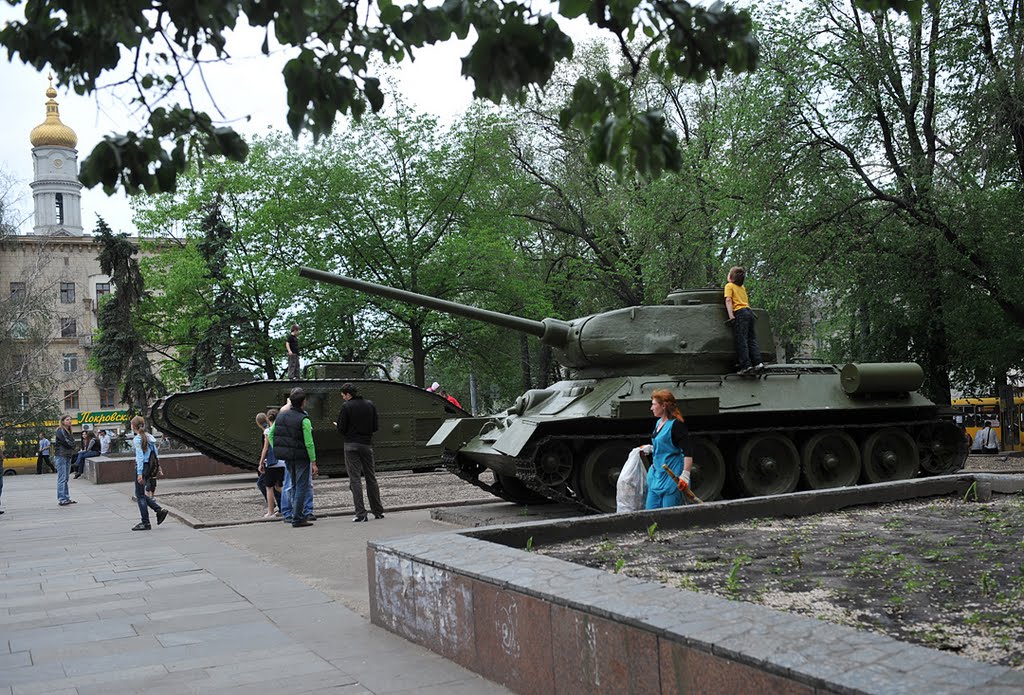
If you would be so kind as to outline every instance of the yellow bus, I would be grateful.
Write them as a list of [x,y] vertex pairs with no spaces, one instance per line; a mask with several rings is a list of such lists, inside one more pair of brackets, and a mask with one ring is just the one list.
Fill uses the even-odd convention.
[[952,399],[951,406],[960,412],[957,418],[968,434],[972,443],[978,431],[983,429],[989,421],[997,428],[1004,424],[1008,429],[1010,436],[1005,443],[1002,430],[1000,431],[1001,451],[1024,451],[1024,446],[1021,442],[1021,431],[1024,426],[1024,397],[1018,396],[1014,398],[1012,412],[1003,415],[999,399],[995,397],[967,398]]

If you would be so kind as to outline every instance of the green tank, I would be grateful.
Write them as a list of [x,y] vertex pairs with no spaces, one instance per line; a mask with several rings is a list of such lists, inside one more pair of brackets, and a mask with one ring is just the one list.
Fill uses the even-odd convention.
[[262,436],[255,423],[255,414],[284,404],[292,388],[300,385],[307,394],[305,407],[311,418],[320,474],[330,476],[344,475],[343,439],[334,426],[343,401],[340,389],[345,382],[354,383],[365,397],[375,402],[380,414],[380,428],[374,437],[375,464],[378,471],[431,469],[442,466],[441,449],[425,447],[426,443],[446,419],[468,417],[469,413],[455,406],[441,396],[408,384],[391,381],[384,366],[368,363],[337,363],[320,362],[307,365],[300,380],[254,380],[248,372],[217,373],[208,377],[206,382],[216,385],[205,389],[171,394],[154,402],[150,414],[151,422],[162,432],[221,462],[246,470],[257,470]]
[[[967,456],[966,441],[949,416],[953,413],[917,393],[924,376],[919,365],[912,363],[846,364],[775,364],[767,358],[765,369],[753,375],[734,374],[736,355],[721,289],[672,290],[662,305],[630,307],[566,321],[548,318],[537,322],[307,268],[300,268],[301,276],[529,333],[552,347],[561,364],[571,369],[575,378],[521,394],[507,411],[490,416],[450,419],[443,423],[427,444],[443,448],[446,469],[510,502],[529,503],[543,498],[571,502],[604,512],[614,511],[617,476],[631,447],[650,441],[654,420],[650,410],[652,390],[671,389],[691,431],[694,464],[691,482],[695,493],[704,500],[786,493],[799,488],[818,489],[949,473],[961,468]],[[776,354],[767,312],[755,309],[758,341],[766,357]],[[493,472],[493,483],[480,478],[486,469]]]

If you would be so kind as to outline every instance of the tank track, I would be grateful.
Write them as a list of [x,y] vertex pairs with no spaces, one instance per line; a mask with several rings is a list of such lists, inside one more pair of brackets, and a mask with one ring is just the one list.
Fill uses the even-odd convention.
[[482,471],[475,466],[469,466],[459,463],[455,451],[445,450],[442,455],[442,466],[445,470],[472,485],[491,494],[514,504],[520,504],[517,500],[511,498],[504,490],[499,483],[491,484],[485,483],[478,478]]
[[[559,440],[567,442],[624,440],[629,438],[621,435],[579,435],[575,436],[551,435],[538,441],[531,449],[528,456],[516,458],[516,476],[526,487],[550,500],[567,504],[577,508],[586,513],[604,513],[567,492],[565,487],[553,487],[542,482],[537,474],[537,469],[534,457],[546,443]],[[757,433],[775,432],[780,430],[777,426],[756,428],[719,429],[690,432],[694,437],[723,436],[737,437]],[[861,430],[884,427],[900,427],[907,428],[913,426],[932,425],[936,423],[935,419],[896,421],[843,425],[842,429],[857,429]],[[809,431],[825,429],[819,425],[784,427],[786,431]]]

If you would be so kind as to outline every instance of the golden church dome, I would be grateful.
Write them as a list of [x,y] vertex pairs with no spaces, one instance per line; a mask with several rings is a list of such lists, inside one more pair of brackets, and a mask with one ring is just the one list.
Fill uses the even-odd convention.
[[71,128],[62,123],[59,116],[58,105],[55,99],[57,92],[52,85],[52,75],[50,75],[50,84],[46,92],[48,99],[46,103],[46,118],[44,122],[32,129],[30,136],[30,142],[34,147],[53,146],[74,149],[77,144],[77,135]]

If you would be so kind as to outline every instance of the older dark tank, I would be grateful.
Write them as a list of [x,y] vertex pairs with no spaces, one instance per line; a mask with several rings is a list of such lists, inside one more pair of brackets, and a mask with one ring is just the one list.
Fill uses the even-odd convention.
[[[499,496],[521,504],[542,498],[573,502],[602,512],[614,511],[616,480],[630,448],[649,439],[654,420],[650,410],[651,392],[666,387],[674,392],[693,438],[693,490],[702,499],[787,493],[799,488],[818,489],[947,473],[960,469],[967,457],[966,441],[950,418],[951,411],[918,394],[924,373],[915,363],[828,364],[771,364],[754,376],[734,374],[736,355],[720,288],[671,291],[663,305],[630,307],[566,321],[549,318],[537,322],[307,268],[300,268],[301,276],[513,329],[539,337],[576,377],[521,395],[507,411],[490,416],[446,420],[427,444],[442,447],[447,470]],[[757,337],[765,357],[776,354],[767,312],[755,308]],[[494,484],[479,477],[486,470],[494,471]]]
[[424,445],[446,419],[468,417],[469,413],[438,395],[408,384],[392,381],[383,365],[359,362],[308,364],[300,380],[254,380],[248,372],[217,373],[207,378],[210,388],[171,394],[156,401],[151,408],[150,421],[162,432],[221,462],[246,470],[257,470],[262,436],[255,424],[255,413],[283,405],[293,387],[301,386],[307,394],[305,407],[311,419],[321,475],[335,476],[345,474],[343,449],[344,441],[333,426],[343,402],[340,389],[346,381],[355,384],[366,398],[374,401],[380,413],[380,428],[374,438],[375,463],[377,471],[400,470],[427,470],[442,466],[442,451]]

